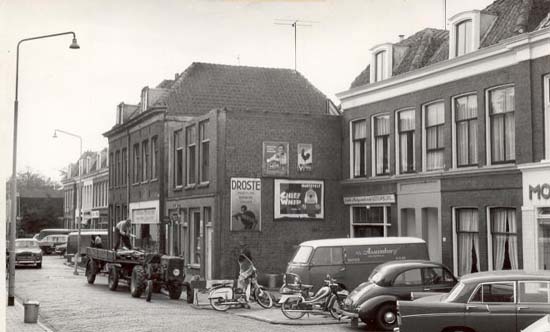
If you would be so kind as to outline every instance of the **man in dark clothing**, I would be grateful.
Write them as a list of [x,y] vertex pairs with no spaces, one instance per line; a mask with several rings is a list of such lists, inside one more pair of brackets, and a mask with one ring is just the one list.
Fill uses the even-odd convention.
[[114,235],[114,241],[115,245],[114,248],[115,252],[117,250],[119,246],[121,241],[122,241],[124,246],[129,249],[132,249],[132,246],[130,242],[130,236],[129,238],[130,233],[131,221],[130,219],[126,219],[121,221],[116,225]]

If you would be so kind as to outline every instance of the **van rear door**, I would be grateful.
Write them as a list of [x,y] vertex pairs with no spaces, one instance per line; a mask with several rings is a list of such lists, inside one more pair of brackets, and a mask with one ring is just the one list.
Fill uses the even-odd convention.
[[345,268],[343,256],[343,247],[318,247],[313,254],[310,265],[310,282],[314,285],[314,289],[318,289],[322,286],[327,274],[341,283],[345,283],[344,277],[345,275]]

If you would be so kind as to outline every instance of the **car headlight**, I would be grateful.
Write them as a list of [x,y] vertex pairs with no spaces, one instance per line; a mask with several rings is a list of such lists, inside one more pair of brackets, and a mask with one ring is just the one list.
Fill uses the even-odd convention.
[[176,269],[173,270],[173,275],[176,276],[176,277],[180,275],[180,270],[176,268]]

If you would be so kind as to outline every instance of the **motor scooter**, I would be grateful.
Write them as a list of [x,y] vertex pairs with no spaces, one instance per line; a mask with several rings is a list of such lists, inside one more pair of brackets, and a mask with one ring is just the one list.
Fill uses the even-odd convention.
[[281,296],[279,302],[283,314],[290,319],[301,319],[305,314],[324,315],[331,315],[333,318],[338,319],[337,309],[343,306],[343,303],[349,292],[341,287],[337,282],[328,275],[324,281],[324,285],[313,295],[310,291],[314,286],[302,284],[298,275],[291,273],[286,273],[283,278],[283,285],[280,290]]
[[252,300],[256,301],[262,307],[267,309],[273,307],[273,300],[271,294],[262,286],[257,281],[256,271],[250,277],[246,290],[243,290],[237,287],[233,287],[233,284],[222,284],[214,285],[210,290],[208,297],[212,308],[218,311],[227,311],[230,307],[241,306],[247,307],[247,294],[250,294]]

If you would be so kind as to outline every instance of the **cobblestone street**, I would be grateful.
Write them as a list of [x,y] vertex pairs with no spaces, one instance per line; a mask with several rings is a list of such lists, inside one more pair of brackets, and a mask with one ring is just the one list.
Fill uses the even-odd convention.
[[[144,298],[138,299],[130,297],[128,286],[120,284],[118,292],[108,291],[106,277],[98,276],[94,285],[88,285],[83,272],[74,277],[72,268],[63,264],[64,260],[57,256],[44,256],[43,269],[26,268],[16,269],[16,296],[22,300],[36,300],[40,302],[40,321],[56,332],[71,331],[114,331],[118,332],[125,331],[250,331],[355,331],[362,330],[350,328],[349,324],[331,325],[298,326],[278,325],[238,316],[236,311],[224,313],[206,309],[196,309],[182,300],[175,301],[162,294],[154,294],[152,302],[148,304]],[[279,311],[278,307],[269,310]]]

